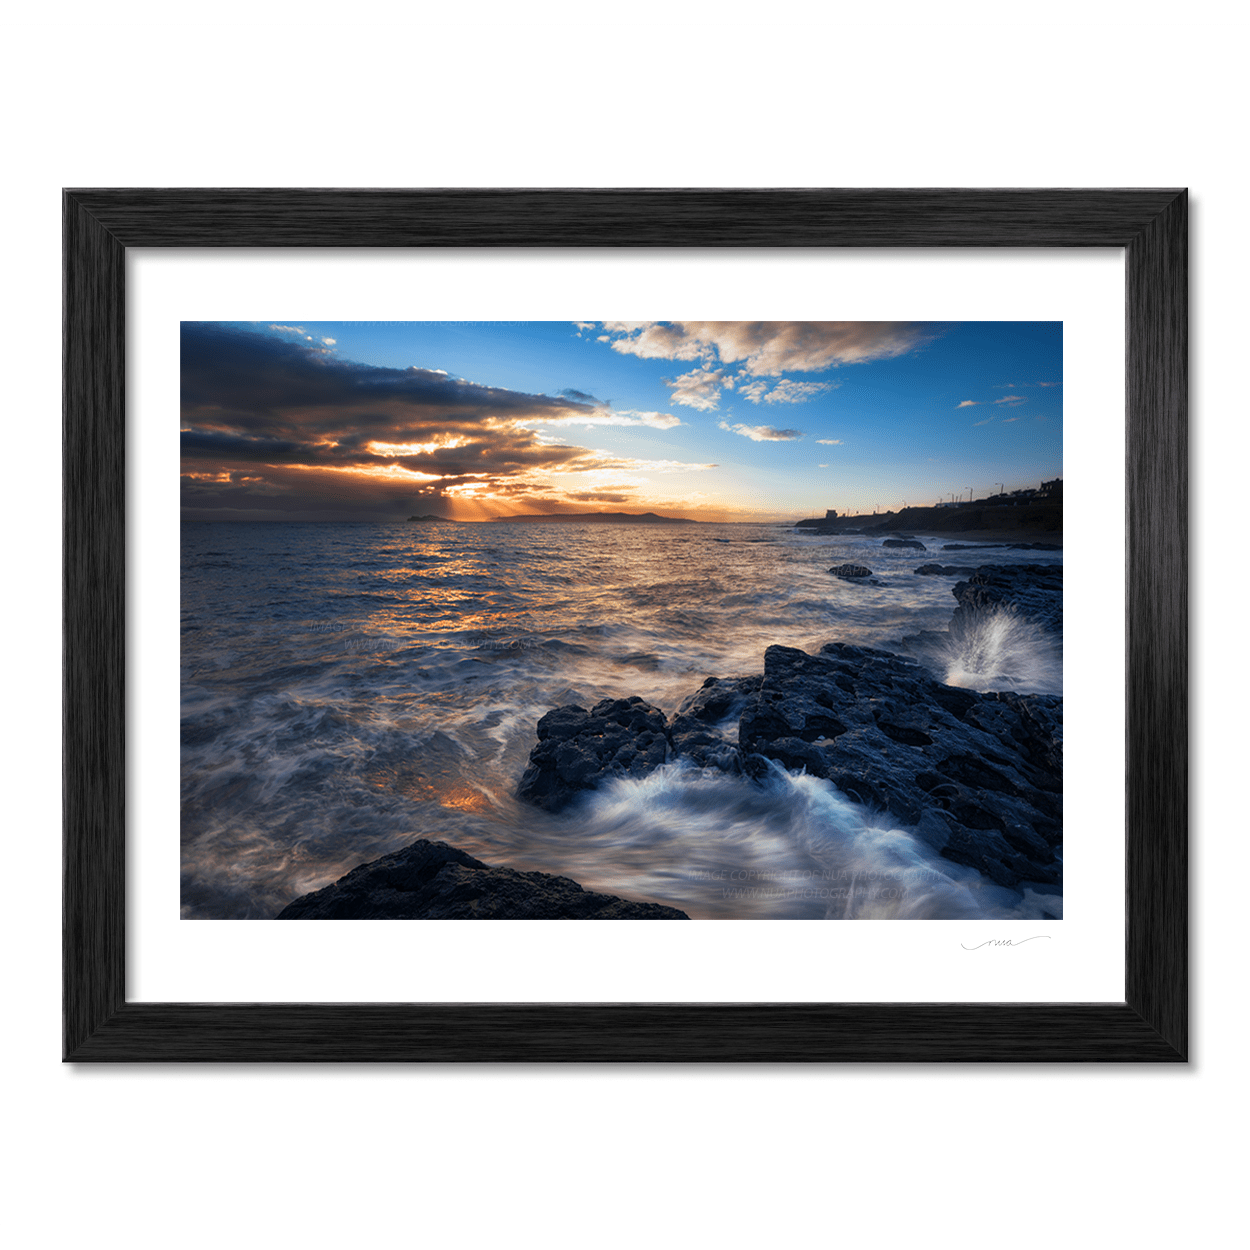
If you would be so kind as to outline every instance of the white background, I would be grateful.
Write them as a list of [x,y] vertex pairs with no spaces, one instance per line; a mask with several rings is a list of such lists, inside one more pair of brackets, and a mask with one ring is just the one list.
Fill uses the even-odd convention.
[[[1241,46],[1225,6],[1081,3],[1021,6],[904,3],[878,10],[747,4],[477,5],[472,8],[238,4],[180,9],[146,4],[27,6],[6,26],[6,400],[6,840],[10,848],[3,915],[7,978],[5,1223],[20,1245],[234,1246],[424,1244],[762,1245],[806,1239],[1039,1246],[1222,1244],[1240,1223],[1245,1008],[1240,886],[1246,875],[1242,634],[1238,609],[1222,589],[1244,571],[1233,504],[1244,491],[1245,193]],[[1185,1068],[716,1068],[685,1069],[69,1068],[59,1056],[58,441],[60,187],[67,185],[1190,186],[1191,212],[1193,735],[1193,1062]]]

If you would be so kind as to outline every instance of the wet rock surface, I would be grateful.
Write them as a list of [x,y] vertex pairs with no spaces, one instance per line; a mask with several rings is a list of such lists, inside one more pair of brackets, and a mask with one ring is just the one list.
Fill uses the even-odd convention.
[[914,664],[886,651],[829,643],[815,656],[786,646],[767,649],[761,690],[745,706],[739,726],[739,749],[746,771],[762,771],[752,755],[822,777],[860,803],[890,813],[948,858],[976,869],[999,885],[1016,888],[1025,881],[1058,886],[1062,866],[1055,853],[1062,835],[1062,701],[1058,697],[997,692],[979,693],[942,684]]
[[675,756],[688,758],[701,766],[716,766],[728,771],[738,771],[740,767],[736,742],[730,728],[736,730],[736,722],[749,698],[758,692],[764,680],[761,676],[733,679],[708,678],[699,691],[681,704],[670,725],[670,738]]
[[943,545],[941,549],[945,551],[964,550],[981,550],[998,549],[1019,550],[1062,551],[1062,545],[1057,543],[1041,542],[1029,542],[1025,543],[999,543],[965,544],[955,543]]
[[977,612],[988,608],[1006,606],[1029,617],[1046,630],[1058,634],[1063,631],[1063,566],[1021,564],[1000,566],[982,566],[965,581],[957,583],[952,592],[958,604],[951,626],[952,632],[956,632]]
[[872,577],[872,570],[865,566],[852,563],[846,563],[829,568],[828,572],[839,578],[846,580],[858,580]]
[[916,539],[889,538],[883,541],[882,548],[908,548],[917,549],[923,551],[927,550],[925,544]]
[[[588,713],[579,708],[559,708],[539,721],[539,739],[517,794],[553,811],[612,776],[644,776],[668,757],[762,778],[770,771],[769,761],[825,779],[853,799],[909,827],[944,857],[975,869],[998,885],[1018,890],[1024,882],[1058,891],[1062,876],[1062,697],[1000,690],[983,692],[948,685],[910,658],[884,650],[831,642],[814,654],[781,645],[767,648],[762,676],[708,679],[667,724],[659,710],[636,699],[603,702]],[[979,568],[951,591],[957,602],[950,633],[955,636],[988,608],[1007,605],[1057,632],[1062,628],[1062,567],[1034,565]]]
[[915,569],[915,575],[937,575],[969,577],[975,574],[977,570],[969,566],[945,566],[938,563],[930,563]]
[[448,844],[421,839],[396,852],[356,868],[330,886],[296,899],[276,919],[689,919],[681,910],[656,904],[631,901],[585,890],[570,878],[489,866]]
[[563,706],[546,714],[537,725],[538,744],[531,753],[529,764],[518,786],[517,797],[554,813],[568,805],[580,792],[597,788],[602,782],[614,777],[643,777],[665,761],[669,743],[665,713],[635,696],[625,699],[603,700],[588,711],[576,705]]

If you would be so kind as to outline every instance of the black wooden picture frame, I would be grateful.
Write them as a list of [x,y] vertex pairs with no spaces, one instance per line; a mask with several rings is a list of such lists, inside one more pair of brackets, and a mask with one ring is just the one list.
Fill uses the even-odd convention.
[[[840,190],[575,190],[91,189],[63,193],[64,471],[64,785],[63,1058],[76,1062],[197,1061],[827,1061],[886,1062],[1186,1061],[1187,1049],[1187,195],[1176,189]],[[125,633],[125,264],[127,247],[434,247],[1123,247],[1126,251],[1126,957],[1124,1002],[1091,1004],[851,1003],[710,1004],[130,1003],[125,998]]]

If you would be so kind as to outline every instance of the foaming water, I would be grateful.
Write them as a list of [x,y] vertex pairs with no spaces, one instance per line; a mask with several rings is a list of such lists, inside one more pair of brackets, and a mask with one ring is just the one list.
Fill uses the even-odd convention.
[[914,641],[908,650],[940,675],[945,684],[982,691],[1011,690],[1023,693],[1062,694],[1062,652],[1059,640],[1008,605],[964,610],[946,633]]
[[[896,917],[1006,913],[1027,902],[986,888],[977,875],[943,860],[906,830],[887,827],[824,782],[778,771],[764,787],[687,767],[667,766],[646,780],[609,786],[563,817],[548,816],[512,798],[542,715],[555,706],[637,694],[670,713],[707,678],[759,673],[765,648],[775,643],[813,651],[830,640],[879,645],[915,631],[939,638],[952,620],[954,579],[913,574],[922,557],[861,537],[827,538],[770,526],[454,525],[396,526],[214,523],[183,525],[182,766],[183,915],[203,918],[272,916],[292,899],[420,836],[445,840],[491,862],[568,875],[590,887],[681,906],[693,916]],[[1001,623],[945,661],[948,680],[1005,673],[1003,688],[1060,690],[1061,661],[1054,643],[1028,637],[1024,620]],[[909,872],[903,893],[811,895],[765,873],[848,873],[855,879],[820,876],[816,889],[866,889],[871,872]],[[828,575],[830,565],[868,563],[879,584],[855,586]],[[751,879],[708,875],[754,872]]]
[[603,891],[674,903],[693,917],[852,919],[1057,918],[1063,913],[1060,897],[1026,890],[1023,895],[994,886],[974,870],[944,860],[915,833],[855,803],[822,779],[788,772],[774,764],[762,785],[678,760],[639,780],[615,780],[540,833],[541,856],[550,871],[557,871]]

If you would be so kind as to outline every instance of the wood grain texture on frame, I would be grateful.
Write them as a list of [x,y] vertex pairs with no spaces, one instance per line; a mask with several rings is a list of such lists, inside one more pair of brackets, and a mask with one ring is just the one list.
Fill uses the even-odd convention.
[[[536,190],[97,189],[64,193],[64,784],[63,1057],[69,1061],[138,1062],[514,1061],[1179,1062],[1187,1057],[1187,193],[1158,189]],[[1123,1004],[253,1004],[127,1003],[125,996],[125,254],[128,247],[356,247],[1122,247],[1126,248],[1127,618],[1126,966]]]

